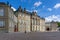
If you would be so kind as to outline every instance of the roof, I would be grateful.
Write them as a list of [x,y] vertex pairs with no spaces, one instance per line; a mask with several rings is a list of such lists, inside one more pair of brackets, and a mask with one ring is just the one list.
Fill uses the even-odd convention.
[[2,2],[0,2],[0,4],[6,5],[6,3]]
[[0,2],[0,4],[8,7],[11,9],[12,9],[10,4],[8,3],[10,2],[4,3],[6,2]]
[[44,20],[45,20],[45,18],[41,17],[40,18]]

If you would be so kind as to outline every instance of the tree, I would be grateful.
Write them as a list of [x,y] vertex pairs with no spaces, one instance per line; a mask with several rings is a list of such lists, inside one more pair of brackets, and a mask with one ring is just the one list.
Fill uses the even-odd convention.
[[60,26],[60,22],[57,22],[58,26],[59,28]]

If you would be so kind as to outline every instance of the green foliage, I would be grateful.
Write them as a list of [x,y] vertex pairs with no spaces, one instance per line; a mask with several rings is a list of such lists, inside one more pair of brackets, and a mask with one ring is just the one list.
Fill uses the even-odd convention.
[[60,26],[60,22],[57,22],[58,26],[59,28]]

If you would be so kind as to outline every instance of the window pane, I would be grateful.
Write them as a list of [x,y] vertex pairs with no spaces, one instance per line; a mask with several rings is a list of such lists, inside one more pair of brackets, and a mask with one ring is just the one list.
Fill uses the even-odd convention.
[[0,27],[1,27],[5,26],[5,22],[4,21],[0,21]]
[[4,9],[2,8],[0,8],[0,16],[4,16]]

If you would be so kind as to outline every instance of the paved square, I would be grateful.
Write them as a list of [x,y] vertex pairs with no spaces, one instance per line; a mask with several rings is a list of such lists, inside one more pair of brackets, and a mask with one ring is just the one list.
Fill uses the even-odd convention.
[[60,40],[60,32],[33,32],[29,33],[24,34],[26,33],[0,33],[0,40]]

